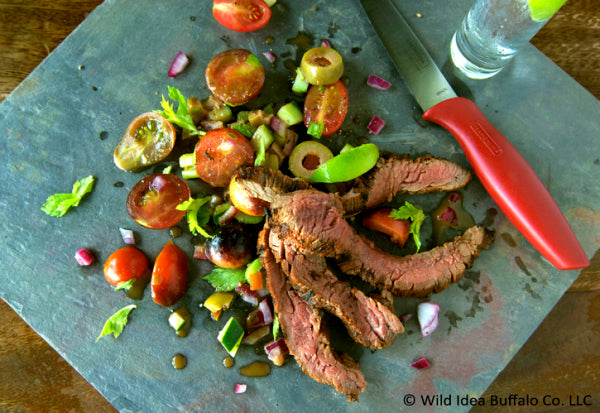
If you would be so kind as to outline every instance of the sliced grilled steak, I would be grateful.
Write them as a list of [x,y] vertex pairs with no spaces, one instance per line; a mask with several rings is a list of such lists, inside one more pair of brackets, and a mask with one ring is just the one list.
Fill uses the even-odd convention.
[[319,312],[303,300],[287,281],[268,246],[268,229],[264,229],[259,236],[259,249],[261,253],[261,259],[267,271],[267,284],[272,296],[275,310],[278,315],[287,346],[304,372],[316,381],[331,385],[338,391],[346,396],[349,401],[358,401],[358,396],[366,389],[366,381],[356,362],[346,355],[337,356],[332,349],[327,331]]
[[338,317],[345,325],[350,335],[357,343],[372,349],[379,349],[384,348],[393,343],[397,335],[404,331],[402,324],[391,308],[365,295],[361,290],[353,287],[347,282],[340,281],[331,271],[328,267],[325,258],[316,254],[305,255],[296,251],[275,228],[272,227],[269,238],[269,246],[281,268],[291,284],[309,304],[327,311]]
[[394,295],[422,297],[442,290],[462,277],[464,272],[478,256],[480,250],[488,247],[492,239],[483,228],[475,225],[453,241],[428,251],[402,257],[387,253],[379,249],[372,243],[359,236],[344,218],[340,200],[333,195],[311,190],[305,190],[278,197],[272,204],[271,227],[280,227],[281,235],[298,250],[308,254],[315,253],[327,257],[337,257],[343,272],[359,276],[377,288],[390,290]]
[[239,168],[233,177],[243,190],[247,192],[252,198],[256,198],[271,203],[273,199],[279,195],[303,189],[307,189],[311,188],[307,182],[298,178],[292,178],[279,171],[261,167],[248,166]]
[[404,192],[413,193],[424,193],[442,191],[451,191],[465,186],[471,180],[471,175],[468,170],[457,164],[444,159],[427,156],[414,159],[396,154],[386,154],[385,156],[381,156],[376,165],[372,170],[356,179],[350,194],[360,193],[365,202],[364,207],[371,208],[390,201],[396,194]]

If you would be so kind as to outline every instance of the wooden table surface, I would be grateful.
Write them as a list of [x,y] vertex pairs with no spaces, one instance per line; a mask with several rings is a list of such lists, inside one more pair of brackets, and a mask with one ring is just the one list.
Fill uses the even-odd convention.
[[[591,267],[584,270],[574,284],[507,367],[493,383],[484,396],[488,402],[492,396],[505,397],[512,395],[535,397],[540,401],[536,408],[502,407],[496,411],[563,411],[564,407],[543,406],[543,401],[559,400],[565,404],[580,405],[576,411],[600,411],[600,253],[596,252]],[[0,412],[111,412],[115,409],[38,335],[12,311],[8,305],[0,299]],[[0,0],[0,102],[102,1],[96,0]],[[600,0],[569,0],[547,25],[537,34],[532,43],[596,97],[600,99]],[[491,411],[488,407],[473,409],[482,412]]]

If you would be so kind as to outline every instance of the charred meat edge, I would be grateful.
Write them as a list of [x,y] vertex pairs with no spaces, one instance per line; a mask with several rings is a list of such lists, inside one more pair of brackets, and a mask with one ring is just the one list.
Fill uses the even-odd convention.
[[319,312],[304,301],[294,289],[287,282],[268,245],[268,227],[259,234],[259,248],[261,259],[267,271],[267,284],[273,299],[274,308],[278,316],[287,346],[301,368],[310,377],[319,382],[331,385],[339,392],[345,395],[349,401],[358,401],[358,397],[366,388],[366,382],[363,374],[358,368],[358,363],[346,355],[338,355],[333,351],[326,328]]
[[349,282],[340,281],[331,271],[328,267],[325,258],[316,254],[305,255],[297,252],[290,243],[286,242],[287,237],[272,226],[269,237],[269,246],[278,263],[294,289],[311,305],[325,310],[338,317],[344,324],[353,340],[366,347],[373,349],[382,349],[393,343],[397,335],[405,330],[398,318],[390,308],[378,301],[365,295],[361,290],[351,286]]
[[272,204],[271,226],[281,226],[289,241],[294,243],[294,248],[306,254],[316,254],[337,259],[343,272],[349,274],[358,275],[376,288],[390,290],[394,295],[401,296],[423,297],[435,292],[441,291],[460,278],[478,256],[480,250],[488,247],[491,242],[491,235],[482,227],[474,226],[452,241],[425,252],[404,256],[398,256],[382,251],[371,242],[358,235],[344,218],[341,203],[333,194],[328,194],[313,190],[305,190],[278,197]]

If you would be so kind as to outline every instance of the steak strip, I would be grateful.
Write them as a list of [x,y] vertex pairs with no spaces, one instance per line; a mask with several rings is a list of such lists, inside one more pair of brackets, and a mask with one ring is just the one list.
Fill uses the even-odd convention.
[[337,355],[332,349],[327,331],[319,312],[304,301],[294,289],[290,286],[276,261],[274,256],[268,245],[268,227],[259,234],[259,250],[261,254],[261,259],[267,272],[267,284],[273,299],[274,308],[278,316],[281,328],[284,334],[286,343],[291,353],[295,358],[298,364],[307,375],[319,382],[331,385],[338,391],[346,396],[349,401],[358,401],[358,396],[366,389],[366,382],[363,374],[358,368],[358,364],[347,355]]
[[290,243],[285,241],[285,235],[280,233],[274,226],[270,231],[269,244],[271,250],[294,289],[311,305],[325,310],[338,317],[345,325],[348,332],[355,342],[372,349],[379,349],[384,348],[393,343],[397,335],[405,330],[398,318],[390,308],[378,301],[365,295],[362,291],[351,286],[349,282],[340,281],[331,271],[328,267],[325,258],[316,254],[305,255],[297,252]]
[[272,204],[272,213],[269,224],[273,227],[280,226],[288,242],[293,243],[294,248],[306,254],[317,254],[338,259],[342,272],[357,275],[378,289],[389,289],[394,295],[420,297],[426,296],[433,292],[439,292],[461,278],[465,271],[478,256],[480,250],[488,247],[492,239],[484,228],[476,226],[469,229],[461,236],[457,237],[453,241],[424,252],[406,256],[398,256],[384,252],[357,234],[344,218],[341,203],[334,195],[311,190],[305,190],[278,197]]

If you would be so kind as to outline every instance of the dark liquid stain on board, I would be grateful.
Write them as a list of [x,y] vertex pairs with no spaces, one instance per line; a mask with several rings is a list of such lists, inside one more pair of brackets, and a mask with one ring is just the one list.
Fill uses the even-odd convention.
[[514,258],[515,262],[518,266],[527,276],[531,277],[532,275],[529,271],[526,265],[520,256],[517,256]]
[[533,290],[530,284],[526,282],[524,290],[525,291],[529,294],[535,299],[541,299],[541,296]]
[[314,37],[310,34],[305,31],[301,31],[294,37],[286,39],[286,43],[291,45],[296,46],[296,54],[295,61],[300,62],[304,53],[308,50],[313,47],[314,41]]
[[516,247],[517,245],[516,241],[514,239],[511,234],[507,233],[503,233],[502,232],[501,237],[510,247]]

